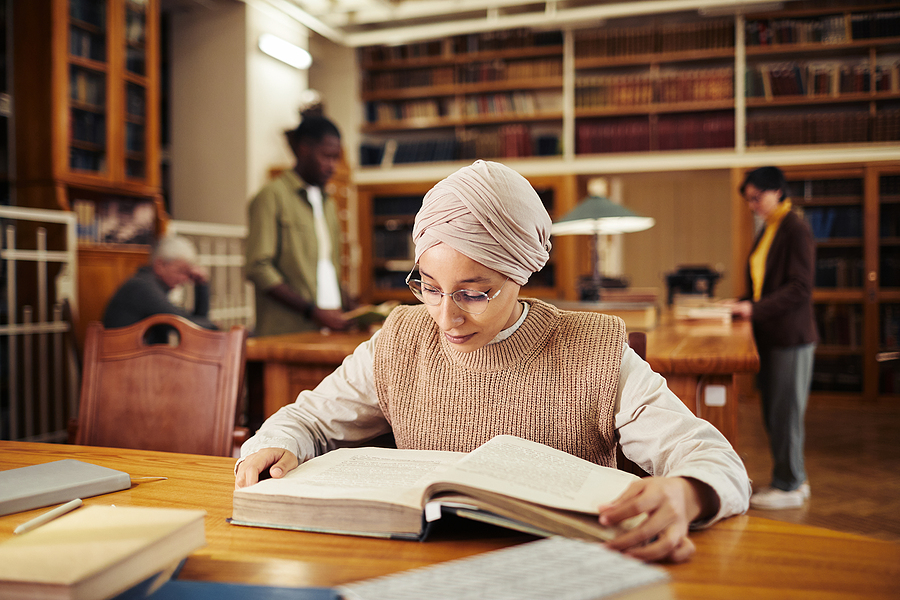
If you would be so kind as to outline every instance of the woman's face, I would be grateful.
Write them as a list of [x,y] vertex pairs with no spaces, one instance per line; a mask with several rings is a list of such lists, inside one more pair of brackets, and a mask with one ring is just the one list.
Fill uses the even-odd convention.
[[781,200],[782,194],[781,190],[760,190],[752,184],[746,184],[743,195],[751,211],[764,220],[774,212]]
[[446,244],[440,243],[430,248],[421,255],[419,262],[419,269],[422,281],[446,293],[452,293],[460,289],[480,291],[492,296],[500,290],[498,295],[488,303],[487,309],[482,314],[476,315],[461,310],[450,296],[444,296],[437,306],[426,306],[432,318],[448,342],[459,352],[471,352],[482,348],[501,331],[515,323],[521,314],[521,306],[517,300],[520,287],[505,276],[467,257]]

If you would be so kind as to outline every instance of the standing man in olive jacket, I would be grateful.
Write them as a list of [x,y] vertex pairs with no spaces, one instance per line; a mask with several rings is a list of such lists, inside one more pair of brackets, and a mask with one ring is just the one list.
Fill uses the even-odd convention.
[[341,157],[340,132],[331,121],[321,116],[308,116],[286,136],[296,158],[295,169],[283,173],[263,187],[249,205],[249,231],[246,250],[248,279],[254,283],[256,290],[256,335],[267,335],[324,329],[342,330],[348,326],[343,314],[343,300],[338,277],[340,262],[340,228],[334,200],[326,195],[325,187]]

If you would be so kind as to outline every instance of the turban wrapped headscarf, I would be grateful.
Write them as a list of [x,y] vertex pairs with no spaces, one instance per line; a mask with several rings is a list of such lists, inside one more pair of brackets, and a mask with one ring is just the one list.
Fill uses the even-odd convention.
[[499,163],[479,160],[469,166],[464,167],[438,183],[425,195],[422,206],[416,216],[413,232],[416,263],[426,250],[439,243],[444,243],[471,259],[508,277],[520,286],[525,284],[532,273],[540,270],[549,258],[551,220],[539,196],[527,180],[514,170]]

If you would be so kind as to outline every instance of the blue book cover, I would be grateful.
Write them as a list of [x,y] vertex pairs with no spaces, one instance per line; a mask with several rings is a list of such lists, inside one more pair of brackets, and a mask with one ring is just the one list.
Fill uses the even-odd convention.
[[150,600],[331,600],[339,600],[340,597],[336,591],[330,588],[313,587],[293,588],[206,581],[178,580],[173,579],[165,583],[157,590],[146,598]]

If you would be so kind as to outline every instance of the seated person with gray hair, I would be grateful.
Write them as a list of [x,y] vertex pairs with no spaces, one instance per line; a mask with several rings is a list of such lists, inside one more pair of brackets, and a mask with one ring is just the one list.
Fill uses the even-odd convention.
[[[181,316],[207,329],[218,329],[208,318],[209,303],[208,272],[197,264],[197,253],[192,243],[186,238],[178,236],[167,236],[160,239],[151,255],[149,264],[142,267],[117,290],[107,305],[103,318],[103,325],[107,328],[117,328],[132,325],[150,316],[163,313]],[[192,313],[172,303],[167,295],[174,287],[192,282],[194,286],[194,308]],[[166,335],[160,338],[152,337],[150,343],[166,343]]]

